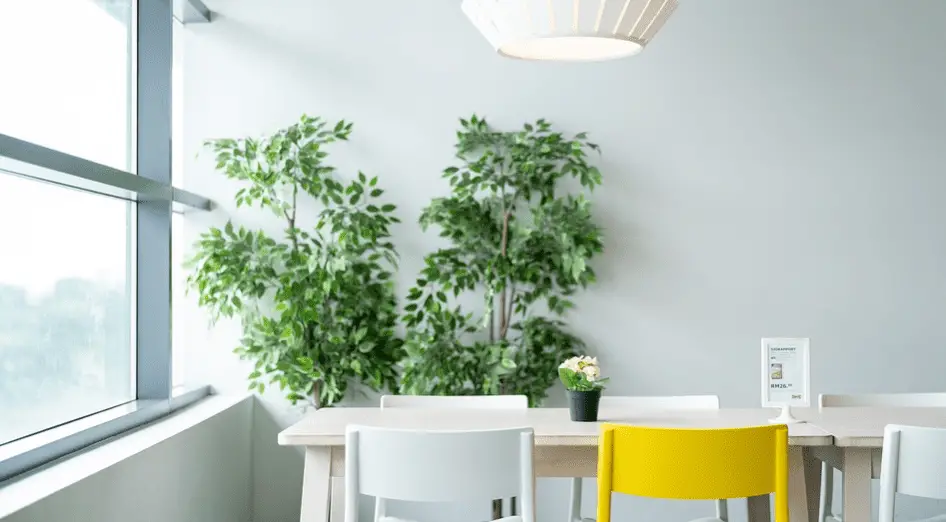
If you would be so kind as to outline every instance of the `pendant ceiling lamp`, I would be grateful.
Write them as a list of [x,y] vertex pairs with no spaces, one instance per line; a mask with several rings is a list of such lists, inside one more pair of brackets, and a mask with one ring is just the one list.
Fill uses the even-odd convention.
[[677,0],[463,0],[462,10],[500,55],[518,59],[563,61],[600,61],[636,55],[650,42],[679,4]]

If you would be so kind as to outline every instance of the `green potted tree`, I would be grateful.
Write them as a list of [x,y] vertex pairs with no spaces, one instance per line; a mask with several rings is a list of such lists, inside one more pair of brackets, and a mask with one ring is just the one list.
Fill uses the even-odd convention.
[[[442,172],[452,188],[448,196],[434,199],[422,212],[419,222],[424,229],[435,226],[448,245],[425,256],[425,266],[409,293],[404,318],[406,334],[400,393],[414,394],[455,395],[486,394],[525,394],[533,406],[540,404],[554,380],[561,360],[584,351],[584,343],[567,329],[562,317],[573,305],[571,297],[596,279],[589,261],[603,249],[602,233],[592,220],[591,203],[584,195],[602,182],[599,170],[588,162],[588,152],[599,150],[582,132],[570,138],[553,130],[546,120],[525,124],[521,130],[509,132],[492,129],[484,119],[475,116],[461,120],[456,143],[458,163]],[[469,312],[456,302],[463,294],[477,295],[483,307]],[[569,193],[562,185],[574,179],[581,186],[577,193]]]
[[[280,386],[290,401],[310,400],[315,407],[331,406],[344,397],[355,380],[376,391],[397,386],[397,362],[403,357],[402,342],[394,333],[397,322],[396,297],[392,279],[398,260],[394,245],[389,241],[389,226],[397,221],[394,204],[380,202],[383,192],[376,179],[361,174],[347,183],[336,178],[334,168],[326,163],[328,145],[349,138],[352,125],[342,120],[331,126],[319,117],[303,116],[298,122],[264,139],[220,139],[206,142],[216,155],[216,168],[227,177],[246,184],[234,195],[237,208],[248,206],[269,210],[283,222],[283,235],[277,236],[227,223],[223,228],[212,228],[201,235],[190,263],[189,287],[197,291],[200,305],[210,310],[213,321],[221,317],[237,317],[242,321],[243,337],[235,352],[254,363],[249,388],[262,392],[267,384]],[[304,223],[300,206],[321,203],[322,209],[313,221]]]

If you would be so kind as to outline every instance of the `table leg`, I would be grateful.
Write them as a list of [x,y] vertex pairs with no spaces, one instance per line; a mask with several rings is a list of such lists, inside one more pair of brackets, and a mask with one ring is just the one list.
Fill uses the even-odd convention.
[[345,483],[344,478],[334,477],[331,480],[330,515],[330,522],[344,522],[345,518]]
[[871,522],[871,448],[858,448],[844,447],[843,452],[843,517],[845,522]]
[[747,498],[748,518],[748,522],[771,522],[771,518],[770,499],[769,495],[760,495]]
[[818,522],[821,474],[821,462],[813,456],[810,448],[792,445],[789,449],[789,505],[790,519],[796,521],[804,520],[808,522]]
[[301,522],[328,522],[330,512],[331,460],[331,448],[322,446],[306,446],[305,451],[305,459],[302,495],[301,514],[300,518]]

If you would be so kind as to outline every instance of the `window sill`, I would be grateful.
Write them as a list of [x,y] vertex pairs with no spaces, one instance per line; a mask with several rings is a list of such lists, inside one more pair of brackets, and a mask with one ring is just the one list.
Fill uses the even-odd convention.
[[[210,396],[189,407],[135,431],[118,436],[19,476],[0,485],[0,519],[18,511],[55,493],[178,434],[252,397],[248,395],[228,396]],[[145,411],[149,408],[145,406],[137,411]]]
[[0,446],[0,483],[55,460],[168,415],[209,395],[209,387],[205,386],[190,390],[176,390],[168,400],[141,400],[129,402],[77,420]]

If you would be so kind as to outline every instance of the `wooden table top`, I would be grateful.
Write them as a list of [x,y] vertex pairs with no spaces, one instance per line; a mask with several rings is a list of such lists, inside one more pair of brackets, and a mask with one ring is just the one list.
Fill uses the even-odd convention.
[[[494,410],[382,409],[373,408],[330,408],[308,413],[303,419],[279,434],[279,443],[283,445],[310,446],[343,446],[345,430],[348,425],[362,425],[400,429],[461,430],[530,427],[534,429],[536,444],[542,446],[597,446],[601,423],[571,422],[566,408],[541,408],[517,410]],[[690,428],[717,428],[765,425],[778,414],[777,410],[769,408],[727,408],[716,410],[649,410],[619,411],[603,408],[599,413],[599,421],[633,425]],[[827,446],[833,443],[832,435],[814,423],[789,424],[789,444],[801,446]]]
[[887,424],[896,424],[942,428],[946,428],[946,408],[880,407],[826,407],[820,409],[812,408],[793,410],[794,416],[822,429],[834,437],[834,445],[844,447],[882,448],[884,429]]

